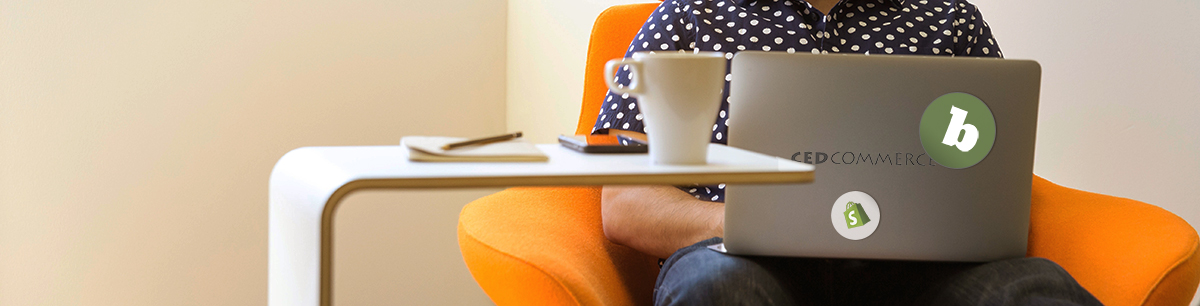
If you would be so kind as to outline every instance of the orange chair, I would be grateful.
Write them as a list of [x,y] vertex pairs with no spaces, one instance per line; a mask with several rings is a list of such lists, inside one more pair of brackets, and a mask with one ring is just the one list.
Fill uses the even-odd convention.
[[[497,305],[620,305],[649,304],[658,271],[657,259],[608,241],[603,235],[600,213],[600,187],[513,188],[476,200],[463,208],[458,225],[459,244],[466,263],[475,279]],[[1032,208],[1028,255],[1049,258],[1064,267],[1086,288],[1107,305],[1185,305],[1190,301],[1200,279],[1200,242],[1196,231],[1182,219],[1160,208],[1136,201],[1066,188],[1035,176],[1032,187]],[[588,55],[583,103],[576,134],[590,133],[606,90],[602,70],[606,60],[623,56],[629,43],[656,4],[632,4],[612,7],[601,14],[594,25]]]

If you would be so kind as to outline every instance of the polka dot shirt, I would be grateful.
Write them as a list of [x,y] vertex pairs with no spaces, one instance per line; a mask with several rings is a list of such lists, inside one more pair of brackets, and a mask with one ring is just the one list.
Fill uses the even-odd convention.
[[[823,53],[900,54],[997,57],[1003,57],[987,24],[975,6],[963,0],[844,0],[825,15],[803,0],[665,0],[650,16],[632,42],[626,56],[638,51],[683,52],[696,50],[725,52],[727,61],[735,52],[746,50]],[[645,132],[635,97],[610,93],[606,96],[593,130],[616,129]],[[726,73],[723,102],[713,125],[712,143],[727,144],[729,82],[733,77]],[[679,186],[700,200],[724,202],[724,184],[713,186]],[[627,68],[618,70],[616,82],[627,86],[630,80]]]

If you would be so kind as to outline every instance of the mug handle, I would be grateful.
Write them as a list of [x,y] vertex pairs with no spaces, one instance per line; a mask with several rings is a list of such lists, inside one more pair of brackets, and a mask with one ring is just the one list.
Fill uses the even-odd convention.
[[[639,84],[640,75],[642,74],[642,67],[640,62],[627,58],[620,58],[608,61],[605,66],[605,79],[607,86],[612,92],[620,94],[629,94],[634,95],[644,93]],[[615,80],[615,68],[621,65],[629,65],[631,82],[629,86],[622,87],[617,84]]]

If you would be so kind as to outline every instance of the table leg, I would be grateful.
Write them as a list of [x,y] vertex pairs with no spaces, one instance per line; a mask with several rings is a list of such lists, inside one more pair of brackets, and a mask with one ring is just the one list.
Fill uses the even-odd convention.
[[[319,175],[314,175],[314,169],[321,169],[320,164],[313,164],[314,160],[305,150],[299,149],[288,153],[278,162],[271,175],[269,201],[268,304],[274,306],[326,306],[331,304],[332,273],[332,219],[337,206],[346,195],[357,188],[349,176],[339,171],[316,171]],[[295,164],[303,164],[302,168]]]

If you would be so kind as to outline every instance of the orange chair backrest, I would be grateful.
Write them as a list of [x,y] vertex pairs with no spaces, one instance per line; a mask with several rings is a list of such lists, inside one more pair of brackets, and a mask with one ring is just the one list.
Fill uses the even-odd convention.
[[607,93],[607,86],[603,76],[605,63],[609,60],[623,57],[634,37],[650,14],[660,4],[656,3],[642,3],[616,6],[608,8],[597,17],[591,34],[586,64],[583,98],[576,134],[590,134],[600,110],[604,97]]

